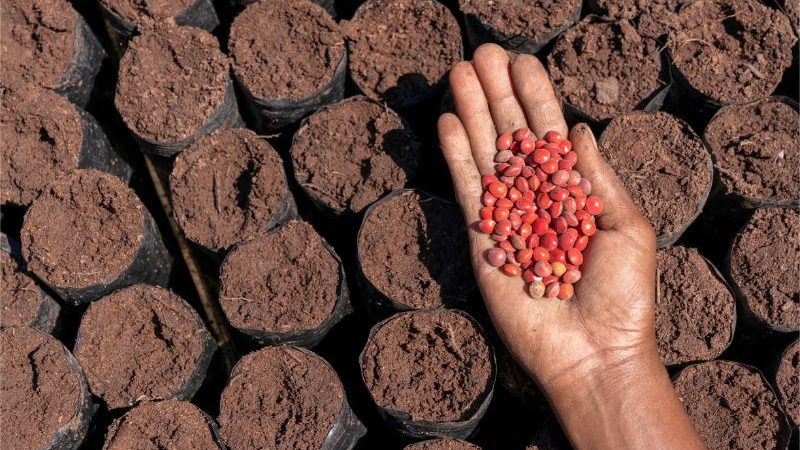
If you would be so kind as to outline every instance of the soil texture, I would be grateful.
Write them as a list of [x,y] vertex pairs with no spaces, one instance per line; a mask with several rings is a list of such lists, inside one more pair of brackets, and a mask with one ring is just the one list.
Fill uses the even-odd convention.
[[539,42],[545,39],[556,30],[568,24],[573,20],[574,14],[581,4],[580,0],[568,0],[564,1],[552,0],[498,0],[494,1],[478,0],[459,0],[459,9],[466,15],[474,16],[484,24],[507,35],[523,36],[533,41]]
[[435,440],[429,440],[409,445],[404,448],[404,450],[480,450],[480,447],[464,441],[453,439],[437,439]]
[[776,387],[783,406],[785,410],[795,425],[800,424],[800,341],[796,340],[783,352],[776,375]]
[[112,424],[105,438],[104,450],[142,450],[165,449],[219,450],[210,419],[199,408],[186,401],[167,400],[155,402],[148,402],[138,405]]
[[196,2],[198,0],[100,0],[100,5],[117,16],[135,24],[140,22],[144,19],[165,19],[174,17]]

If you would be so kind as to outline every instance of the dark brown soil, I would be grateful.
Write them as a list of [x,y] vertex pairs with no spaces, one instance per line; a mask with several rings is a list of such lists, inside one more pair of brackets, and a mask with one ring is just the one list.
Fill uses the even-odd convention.
[[144,285],[135,285],[118,291],[91,304],[82,317],[74,354],[85,369],[91,391],[106,402],[111,409],[129,406],[142,401],[174,398],[195,371],[204,346],[203,336],[204,326],[188,305],[173,293],[161,288]]
[[106,436],[104,449],[110,450],[190,449],[203,450],[219,450],[208,417],[199,409],[188,401],[166,400],[155,402],[146,402],[134,408],[112,424]]
[[392,105],[399,105],[430,94],[454,64],[461,60],[461,32],[457,21],[448,9],[434,0],[370,0],[361,6],[353,20],[342,23],[348,41],[350,73],[356,83],[369,97],[385,101]]
[[107,284],[117,279],[132,263],[144,237],[145,212],[144,207],[133,191],[118,178],[96,170],[78,170],[50,185],[32,205],[26,213],[21,234],[21,245],[28,269],[49,285],[61,288],[83,288],[100,284]]
[[709,263],[694,249],[677,246],[657,251],[658,283],[655,320],[658,349],[663,361],[668,365],[714,359],[726,349],[731,340],[735,325],[735,298],[724,282]]
[[222,393],[219,421],[223,440],[230,450],[265,448],[280,450],[315,450],[320,448],[344,407],[344,392],[335,371],[321,358],[309,352],[290,347],[267,347],[244,357],[233,370],[229,384]]
[[6,449],[23,449],[48,448],[54,433],[69,422],[78,412],[81,407],[81,382],[79,376],[68,364],[66,359],[67,349],[55,339],[26,327],[5,329],[0,332],[0,414],[0,423],[5,424],[0,429],[0,441]]
[[800,180],[797,176],[797,169],[800,165],[800,130],[797,125],[800,121],[800,112],[777,99],[763,99],[744,105],[730,106],[721,110],[707,126],[704,136],[714,157],[716,166],[726,193],[772,201],[788,201],[800,199]]
[[229,129],[215,132],[198,140],[177,157],[170,177],[171,195],[176,219],[189,239],[211,249],[226,250],[235,244],[252,238],[266,230],[271,220],[278,212],[281,201],[287,194],[287,185],[280,156],[267,141],[247,129]]
[[663,86],[659,79],[662,64],[655,42],[641,37],[628,21],[605,22],[591,16],[569,30],[559,38],[548,58],[548,66],[555,89],[562,99],[597,120],[603,120],[641,108],[644,102]]
[[195,3],[198,0],[100,0],[100,5],[117,16],[133,23],[139,23],[143,18],[158,19],[164,19],[173,17],[180,13],[188,7]]
[[463,299],[474,286],[467,242],[466,230],[461,213],[457,205],[438,199],[425,196],[415,191],[406,191],[401,194],[384,201],[368,212],[364,219],[358,238],[358,255],[364,275],[375,287],[392,300],[412,308],[434,308],[447,304],[449,299]]
[[674,381],[674,386],[679,398],[686,408],[701,438],[709,450],[726,449],[778,449],[781,432],[786,432],[781,425],[783,418],[775,395],[759,373],[753,369],[734,362],[724,361],[714,361],[688,367],[680,372]]
[[10,254],[0,250],[0,300],[0,328],[15,326],[29,326],[34,323],[44,300],[40,289],[35,282]]
[[604,133],[600,150],[614,169],[634,201],[653,226],[658,236],[671,236],[679,233],[695,218],[709,193],[712,182],[710,156],[700,138],[683,122],[664,112],[651,113],[635,113],[618,117],[611,121]]
[[132,39],[126,52],[121,60],[115,103],[127,126],[140,137],[155,142],[179,141],[192,136],[222,105],[226,89],[230,82],[228,58],[221,52],[216,37],[198,28],[179,26],[167,19],[144,26],[141,34]]
[[789,275],[800,273],[800,214],[797,210],[785,208],[765,208],[757,210],[745,229],[735,242],[731,252],[731,276],[742,292],[750,309],[769,324],[794,329],[800,326],[800,278]]
[[407,312],[396,315],[381,325],[370,338],[362,355],[362,377],[374,400],[382,408],[408,413],[413,421],[427,421],[435,423],[465,421],[475,414],[491,389],[494,379],[492,350],[480,329],[462,313],[452,310],[439,310]]
[[483,23],[488,25],[494,29],[509,35],[525,36],[533,41],[541,41],[549,34],[569,23],[581,2],[577,0],[560,1],[556,0],[499,0],[495,1],[477,0],[459,0],[459,9],[466,15],[472,15],[476,17]]
[[800,341],[796,340],[783,352],[776,376],[776,386],[780,399],[785,410],[796,426],[800,423]]
[[228,255],[220,270],[220,302],[231,324],[237,328],[281,332],[315,329],[331,315],[339,293],[338,289],[341,281],[339,262],[323,244],[322,239],[309,223],[298,221],[292,221],[275,230],[238,246]]
[[328,207],[334,210],[357,213],[392,190],[402,188],[415,173],[419,159],[420,145],[412,131],[406,127],[398,115],[384,106],[365,97],[354,97],[321,110],[310,116],[305,126],[298,131],[291,150],[295,177],[302,186],[310,191]]
[[435,440],[429,440],[409,445],[404,448],[404,450],[480,450],[480,447],[464,441],[453,439],[437,439]]
[[594,0],[596,4],[604,14],[617,19],[627,19],[636,24],[636,28],[640,35],[655,39],[663,36],[676,28],[678,24],[678,11],[687,0]]
[[675,65],[694,88],[712,99],[722,103],[741,103],[771,94],[792,62],[792,54],[796,39],[788,18],[777,10],[766,6],[755,0],[706,0],[694,2],[682,9],[679,15],[678,29],[670,34],[669,41],[670,54]]

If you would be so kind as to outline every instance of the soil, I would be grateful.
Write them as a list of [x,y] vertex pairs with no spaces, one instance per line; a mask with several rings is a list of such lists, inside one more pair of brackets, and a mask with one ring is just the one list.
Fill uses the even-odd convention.
[[340,264],[310,224],[300,221],[292,221],[267,234],[237,246],[226,258],[220,270],[220,302],[228,319],[235,328],[250,329],[281,333],[318,328],[331,315],[338,297],[341,280]]
[[229,83],[229,60],[220,50],[217,38],[199,28],[179,26],[169,19],[144,26],[140,35],[133,38],[120,62],[119,80],[115,100],[115,104],[127,126],[140,137],[155,142],[167,142],[183,140],[195,134],[221,106]]
[[784,2],[785,7],[785,11],[791,20],[796,30],[800,29],[800,2],[789,0]]
[[16,326],[32,325],[36,320],[43,301],[41,291],[37,284],[9,253],[0,250],[0,275],[0,297],[2,301],[0,305],[0,328]]
[[668,365],[714,359],[726,349],[732,338],[736,319],[735,312],[736,304],[732,293],[710,263],[695,249],[676,246],[657,251],[658,283],[655,318],[658,349],[662,359]]
[[674,386],[679,398],[684,405],[702,440],[709,450],[726,449],[752,449],[759,448],[770,449],[779,448],[781,434],[787,431],[781,424],[783,417],[775,395],[759,373],[751,368],[737,363],[726,361],[715,361],[687,367],[681,371],[674,381]]
[[474,286],[465,226],[462,215],[457,205],[413,191],[406,191],[401,194],[378,204],[366,214],[358,238],[358,255],[364,275],[378,290],[392,300],[412,308],[429,308],[440,307],[448,303],[450,299],[463,299]]
[[188,305],[173,293],[161,288],[144,285],[135,285],[118,291],[91,304],[82,317],[75,348],[75,355],[85,370],[91,391],[106,402],[110,409],[126,407],[142,401],[173,398],[195,372],[205,345],[200,330],[204,330],[202,323]]
[[100,0],[100,5],[115,15],[124,19],[129,22],[138,23],[144,18],[157,19],[164,19],[174,17],[196,2],[198,0]]
[[104,450],[131,450],[178,449],[219,450],[209,419],[200,409],[187,401],[167,400],[156,402],[148,402],[135,407],[121,418],[114,421],[105,438]]
[[694,88],[704,95],[720,103],[739,103],[770,95],[782,78],[784,71],[791,65],[794,46],[797,40],[788,18],[777,10],[766,6],[755,0],[704,0],[693,2],[682,9],[679,15],[679,26],[669,37],[669,49],[674,64]]
[[712,184],[710,157],[702,141],[687,124],[664,112],[651,113],[635,113],[614,118],[608,126],[601,141],[600,151],[606,157],[634,201],[653,226],[658,236],[672,236],[680,233],[695,217],[705,202]]
[[800,326],[800,278],[786,275],[800,273],[800,214],[797,210],[785,208],[765,208],[757,210],[734,244],[731,254],[731,276],[741,290],[750,309],[758,316],[771,325],[794,329]]
[[0,90],[0,133],[3,137],[0,147],[0,160],[4,169],[0,173],[0,202],[28,206],[52,180],[59,179],[78,168],[83,136],[79,115],[75,108],[67,99],[52,92],[24,82],[4,83]]
[[189,239],[211,249],[226,250],[235,244],[252,238],[266,231],[271,220],[279,211],[281,201],[287,194],[288,188],[281,159],[277,152],[268,142],[248,129],[228,129],[217,131],[200,139],[177,156],[170,179],[171,195],[176,219]]
[[729,106],[721,110],[707,126],[704,136],[714,158],[716,167],[726,193],[772,201],[788,201],[800,199],[800,180],[797,176],[797,169],[800,165],[800,129],[796,126],[800,120],[800,113],[794,108],[774,98],[768,98],[744,105]]
[[0,415],[0,423],[6,424],[0,430],[0,441],[6,449],[24,449],[47,448],[57,430],[66,425],[80,411],[82,394],[80,375],[69,366],[66,358],[67,350],[55,339],[26,327],[0,329]]
[[355,17],[350,21],[343,21],[343,28],[348,42],[350,74],[361,90],[369,97],[385,101],[391,105],[400,105],[431,93],[454,64],[461,60],[461,32],[457,21],[448,9],[434,0],[370,0],[359,8]]
[[409,445],[404,448],[404,450],[480,450],[480,447],[464,441],[453,439],[437,439],[435,440],[429,440]]
[[464,421],[470,419],[478,410],[492,388],[494,373],[492,350],[481,331],[463,312],[443,310],[405,312],[394,316],[374,330],[362,354],[362,377],[373,398],[379,407],[408,413],[412,421],[426,421],[435,423]]
[[800,341],[796,340],[784,351],[776,375],[776,387],[783,406],[785,410],[796,426],[800,423]]
[[331,209],[357,213],[389,192],[403,187],[416,171],[420,152],[420,144],[413,132],[406,126],[398,115],[384,106],[365,97],[354,97],[321,110],[310,116],[305,126],[300,129],[295,137],[291,152],[295,176],[299,183]]
[[233,370],[229,384],[222,394],[219,420],[222,438],[230,450],[265,448],[280,450],[314,450],[322,448],[328,434],[335,424],[345,404],[343,389],[335,371],[321,358],[312,353],[291,347],[266,347],[244,357]]
[[459,0],[459,9],[466,15],[475,16],[482,23],[505,34],[526,37],[533,41],[541,41],[558,29],[571,22],[576,11],[581,6],[581,1],[577,0],[558,1],[554,0],[500,0],[496,1],[476,0]]
[[632,21],[640,35],[654,39],[662,37],[678,27],[678,11],[688,0],[593,0],[603,14],[618,19],[626,19]]
[[49,285],[61,288],[81,288],[110,283],[120,277],[133,262],[144,238],[145,213],[144,207],[132,190],[117,177],[95,170],[79,170],[51,184],[33,204],[26,213],[21,233],[21,245],[28,269]]
[[662,68],[661,60],[655,41],[641,37],[633,26],[626,20],[611,22],[602,21],[590,16],[561,36],[548,57],[548,68],[557,93],[563,101],[574,106],[595,119],[601,121],[641,108],[652,95],[664,85],[659,79]]

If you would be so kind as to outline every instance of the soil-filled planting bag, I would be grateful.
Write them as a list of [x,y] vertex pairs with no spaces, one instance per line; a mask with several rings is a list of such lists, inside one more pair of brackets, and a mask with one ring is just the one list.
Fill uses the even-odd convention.
[[690,417],[701,439],[709,450],[746,449],[762,448],[767,449],[783,450],[787,448],[791,432],[787,418],[779,403],[775,393],[761,372],[754,367],[730,361],[718,360],[689,366],[680,371],[673,379],[674,388]]
[[79,448],[86,434],[94,411],[94,407],[83,371],[73,355],[55,338],[28,327],[13,327],[0,330],[0,420],[0,441],[5,449],[27,449],[70,450]]
[[442,4],[434,0],[368,0],[360,6],[351,20],[343,22],[342,26],[348,43],[350,76],[357,88],[368,97],[387,103],[390,107],[401,108],[412,106],[437,94],[446,83],[446,75],[453,65],[462,60],[463,55],[461,31],[457,21],[451,12]]
[[222,394],[218,420],[223,440],[229,450],[247,450],[255,448],[273,448],[275,442],[281,442],[281,448],[332,450],[347,450],[353,448],[358,440],[366,433],[366,429],[351,410],[342,384],[333,368],[322,358],[310,351],[294,346],[267,347],[244,356],[233,369],[229,382]]
[[177,156],[170,177],[171,197],[175,218],[188,239],[213,252],[224,253],[235,244],[249,240],[297,216],[296,204],[288,186],[281,158],[277,152],[268,142],[249,130],[238,128],[217,131],[198,140]]
[[238,109],[233,83],[230,76],[230,61],[220,50],[217,38],[200,28],[180,26],[169,20],[152,23],[142,29],[141,34],[131,39],[129,47],[120,62],[119,78],[115,98],[115,104],[124,121],[144,151],[167,157],[177,154],[200,137],[218,129],[233,128],[243,125]]
[[796,332],[800,325],[800,305],[797,300],[800,295],[800,278],[794,275],[800,273],[800,209],[771,207],[757,209],[752,217],[735,238],[727,257],[727,265],[728,275],[743,311],[744,317],[751,323],[770,330],[780,332]]
[[177,0],[147,1],[143,2],[138,0],[100,0],[99,4],[104,17],[120,41],[124,41],[133,34],[141,23],[150,20],[173,19],[178,25],[191,26],[211,31],[218,26],[220,22],[211,0]]
[[414,309],[436,308],[464,303],[475,286],[470,260],[466,227],[460,210],[455,203],[416,190],[397,190],[366,209],[357,237],[357,254],[359,269],[359,280],[365,293],[378,312],[390,312]]
[[787,414],[796,428],[800,423],[800,341],[795,339],[779,356],[775,378],[775,386],[782,405]]
[[800,205],[800,181],[797,176],[797,169],[800,165],[800,130],[797,125],[800,121],[797,102],[786,97],[769,97],[746,104],[726,106],[720,109],[704,130],[704,138],[711,152],[722,193],[733,198],[746,209],[767,206],[781,206]]
[[466,438],[471,434],[486,411],[492,397],[496,375],[496,365],[494,353],[484,332],[478,323],[463,311],[442,309],[398,313],[375,325],[370,332],[367,343],[359,358],[362,378],[381,415],[388,425],[400,432],[415,437]]
[[590,11],[599,15],[617,19],[624,19],[630,21],[641,36],[660,40],[676,27],[678,22],[678,12],[682,4],[680,1],[670,0],[656,0],[645,2],[632,2],[628,0],[587,0],[587,6]]
[[277,130],[297,121],[309,113],[324,105],[338,101],[343,97],[347,60],[344,38],[338,25],[324,9],[308,0],[272,0],[258,2],[247,7],[233,22],[228,43],[229,53],[232,58],[235,78],[246,99],[246,104],[257,127],[264,131]]
[[401,117],[383,104],[363,96],[355,96],[321,109],[303,121],[292,142],[291,153],[294,176],[300,186],[313,203],[324,212],[335,215],[351,215],[359,213],[365,208],[393,190],[403,188],[414,176],[419,162],[421,145],[414,133]]
[[51,89],[80,106],[85,106],[91,94],[96,76],[105,57],[103,48],[83,18],[68,3],[61,0],[7,0],[2,3],[0,10],[4,23],[0,35],[3,51],[3,72],[0,76],[3,80],[23,80],[43,88]]
[[91,304],[82,317],[75,343],[74,354],[85,370],[89,386],[93,394],[102,399],[110,409],[126,408],[145,401],[168,399],[190,400],[203,381],[217,345],[195,310],[179,296],[163,288],[139,284],[122,289]]
[[171,271],[172,259],[165,247],[153,218],[132,190],[116,177],[93,169],[80,169],[50,185],[31,206],[25,215],[21,233],[22,252],[28,269],[63,299],[76,304],[89,302],[123,287],[142,282],[166,285]]
[[270,345],[288,344],[306,347],[314,347],[335,324],[352,311],[343,265],[335,251],[308,223],[294,220],[270,232],[238,245],[227,255],[220,269],[220,303],[231,325],[261,343]]
[[480,450],[480,447],[462,440],[452,439],[436,439],[432,440],[428,440],[408,445],[403,450]]
[[702,140],[685,121],[664,112],[649,113],[635,112],[617,117],[611,121],[599,138],[600,151],[615,171],[636,204],[655,229],[658,248],[664,248],[676,242],[702,211],[710,193],[713,182],[713,167],[711,158]]

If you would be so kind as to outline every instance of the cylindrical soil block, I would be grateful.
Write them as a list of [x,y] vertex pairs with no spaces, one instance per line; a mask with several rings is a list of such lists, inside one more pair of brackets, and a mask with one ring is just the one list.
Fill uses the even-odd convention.
[[217,131],[199,139],[176,158],[170,178],[171,197],[176,221],[190,240],[212,251],[223,253],[237,243],[251,239],[296,215],[296,206],[289,190],[281,158],[277,152],[268,142],[248,129],[228,129]]
[[0,441],[5,449],[29,449],[68,450],[77,449],[85,437],[93,411],[92,399],[82,369],[69,351],[55,338],[28,327],[13,327],[0,330],[0,416]]
[[399,313],[379,323],[372,328],[366,345],[360,356],[361,372],[364,382],[385,421],[400,432],[415,437],[465,438],[471,434],[484,414],[492,397],[496,373],[494,353],[482,329],[470,316],[459,310],[438,309]]
[[464,14],[467,37],[473,49],[484,43],[494,42],[509,50],[530,54],[536,53],[557,36],[574,24],[580,16],[582,3],[580,0],[568,0],[564,1],[548,0],[532,2],[524,0],[499,0],[495,1],[477,0],[459,0],[459,9]]
[[564,103],[565,113],[572,118],[596,123],[605,122],[616,116],[638,110],[654,111],[661,107],[669,85],[663,80],[662,59],[655,41],[643,38],[627,20],[611,21],[590,15],[560,37],[548,57],[548,68],[556,91]]
[[92,301],[120,288],[141,282],[166,285],[171,271],[172,259],[165,247],[155,223],[150,214],[132,190],[116,177],[93,169],[80,169],[48,186],[25,214],[21,235],[22,252],[28,269],[63,299],[77,304]]
[[787,420],[778,403],[777,397],[760,372],[753,367],[729,361],[718,360],[694,365],[684,368],[673,380],[675,391],[686,409],[703,442],[709,450],[736,449],[786,449],[791,431]]
[[0,328],[5,328],[13,326],[28,326],[45,333],[52,334],[56,326],[61,307],[52,297],[43,290],[25,269],[20,255],[14,253],[5,235],[0,235],[0,297],[2,301],[0,305]]
[[600,138],[600,151],[610,164],[636,204],[655,229],[658,247],[663,248],[676,242],[702,210],[710,193],[713,181],[713,167],[711,158],[702,140],[687,123],[665,112],[647,113],[638,112],[618,117],[611,121]]
[[134,33],[141,23],[151,20],[172,19],[179,25],[197,27],[211,32],[220,23],[211,0],[150,0],[146,1],[138,0],[99,0],[99,4],[106,19],[111,28],[121,40],[130,36]]
[[349,296],[343,266],[337,254],[313,228],[310,224],[300,221],[292,221],[276,229],[235,247],[226,257],[220,269],[220,303],[231,325],[262,343],[271,344],[290,344],[309,347],[316,345],[324,336],[330,328],[351,311]]
[[295,178],[312,201],[323,210],[335,214],[356,214],[392,190],[403,188],[416,172],[420,153],[420,143],[413,132],[396,113],[382,104],[362,96],[356,96],[317,111],[304,122],[294,137],[291,153]]
[[169,449],[224,450],[224,446],[219,438],[217,425],[211,417],[190,402],[177,400],[166,400],[154,402],[145,402],[133,408],[123,416],[113,422],[106,434],[103,450],[151,450],[155,442],[159,448]]
[[796,276],[800,271],[800,211],[792,208],[758,208],[753,216],[733,242],[728,258],[728,268],[732,284],[743,308],[746,319],[776,331],[785,332],[796,332],[800,325],[800,279]]
[[666,365],[680,364],[715,359],[729,346],[733,336],[736,320],[736,301],[732,292],[717,269],[695,249],[676,246],[657,251],[657,260],[658,278],[655,314],[656,334],[659,354]]
[[51,89],[67,98],[74,103],[83,106],[87,103],[94,85],[94,81],[105,55],[101,45],[80,14],[76,12],[68,2],[63,0],[5,0],[0,5],[0,14],[3,18],[3,26],[0,35],[3,57],[2,80],[22,80],[46,89]]
[[662,38],[677,27],[678,21],[678,11],[685,2],[681,0],[660,0],[642,1],[620,0],[588,0],[587,4],[593,12],[616,19],[624,19],[632,22],[641,36],[655,39]]
[[434,0],[368,0],[358,8],[352,20],[342,23],[348,43],[350,76],[360,91],[371,98],[382,101],[399,108],[411,106],[433,96],[445,83],[445,76],[453,65],[462,59],[462,40],[460,28],[454,16],[446,7]]
[[797,40],[788,18],[782,13],[755,0],[705,0],[691,2],[680,9],[677,26],[669,35],[668,47],[674,70],[677,97],[697,101],[711,108],[726,104],[748,102],[771,94],[782,78],[784,72],[792,63],[793,49]]
[[460,209],[455,203],[414,190],[402,190],[394,192],[367,209],[358,234],[357,249],[361,280],[368,296],[378,309],[399,310],[435,308],[464,303],[475,285],[470,262],[467,232]]
[[796,426],[800,425],[800,341],[795,340],[781,354],[777,371],[775,383],[779,398],[786,413]]
[[93,394],[103,399],[110,409],[129,407],[143,401],[167,399],[191,399],[203,381],[216,345],[196,311],[185,300],[165,289],[141,284],[120,290],[91,304],[82,317],[73,353],[85,369],[89,385]]
[[200,137],[218,129],[235,127],[241,125],[228,59],[221,51],[217,39],[206,31],[196,28],[179,26],[168,20],[152,23],[141,30],[141,34],[132,39],[126,52],[120,62],[119,79],[116,91],[115,104],[125,123],[139,143],[143,150],[163,156],[174,156]]
[[704,138],[710,149],[724,193],[735,198],[748,207],[800,204],[800,179],[797,175],[797,169],[800,165],[800,130],[797,125],[800,121],[797,103],[785,97],[770,97],[741,105],[729,105],[719,110],[704,131]]
[[452,439],[436,439],[434,440],[428,440],[409,445],[404,448],[404,450],[480,450],[480,447],[462,440]]
[[3,169],[0,173],[0,202],[26,206],[39,196],[48,184],[61,178],[79,168],[95,168],[115,175],[126,182],[131,178],[132,168],[113,151],[104,133],[92,116],[76,107],[66,99],[49,90],[43,89],[26,82],[2,83],[0,115],[0,133],[4,137],[0,146]]
[[231,28],[228,46],[233,63],[235,78],[245,95],[250,112],[259,128],[265,130],[276,130],[294,122],[323,105],[335,102],[343,97],[347,60],[343,34],[338,25],[324,9],[308,0],[270,0],[258,2],[249,6],[235,19]]
[[265,348],[243,357],[232,371],[230,380],[221,397],[219,422],[223,439],[229,450],[251,450],[268,448],[306,450],[350,450],[366,431],[349,406],[342,384],[333,368],[323,359],[312,352],[294,347],[280,346]]

